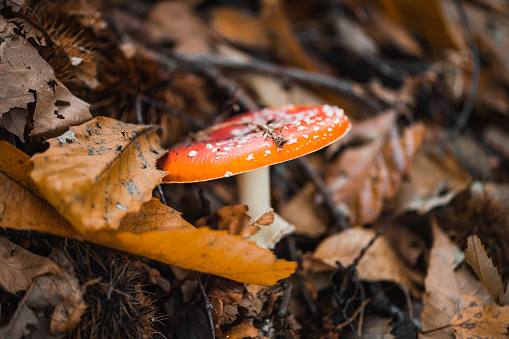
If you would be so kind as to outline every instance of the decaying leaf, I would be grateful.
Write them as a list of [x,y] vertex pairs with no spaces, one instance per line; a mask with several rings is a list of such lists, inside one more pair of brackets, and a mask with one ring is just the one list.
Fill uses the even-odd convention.
[[62,252],[58,252],[53,257],[57,265],[62,268],[63,274],[50,274],[41,276],[35,279],[18,306],[17,310],[10,320],[8,324],[0,329],[0,338],[7,338],[18,339],[25,338],[49,338],[62,337],[63,334],[77,325],[81,316],[86,309],[86,305],[83,300],[83,293],[78,280],[75,276],[71,265],[69,261]]
[[468,246],[466,250],[466,261],[472,268],[474,272],[484,285],[492,297],[494,301],[498,301],[503,291],[503,285],[502,280],[498,272],[491,259],[488,255],[480,239],[476,235],[468,237]]
[[45,152],[36,154],[32,159],[34,166],[31,176],[42,194],[73,226],[80,233],[108,228],[118,229],[121,219],[130,212],[138,212],[143,203],[151,199],[152,191],[160,182],[165,173],[156,169],[155,162],[162,151],[156,127],[128,124],[105,117],[98,117],[91,121],[71,129],[60,137],[49,139],[50,148]]
[[[222,231],[215,231],[207,229],[190,229],[189,224],[172,209],[154,201],[144,204],[141,211],[133,215],[128,214],[126,224],[121,223],[120,228],[131,229],[135,224],[148,230],[143,233],[108,231],[88,232],[84,234],[77,233],[69,223],[58,214],[56,210],[35,192],[36,187],[31,181],[30,175],[31,165],[28,156],[13,146],[4,142],[0,142],[0,203],[0,226],[20,230],[30,230],[87,241],[157,260],[168,264],[221,276],[242,282],[263,285],[271,285],[295,272],[296,263],[276,259],[273,253],[237,236],[231,236]],[[145,215],[158,220],[166,220],[167,224],[156,225],[156,229],[147,226],[143,220]]]
[[416,211],[421,215],[425,214],[436,207],[445,205],[451,201],[454,197],[467,188],[471,180],[470,176],[465,171],[459,164],[453,154],[445,149],[438,149],[436,148],[431,151],[421,152],[417,154],[407,178],[402,184],[398,192],[392,201],[386,206],[388,210],[393,210],[399,213],[409,211]]
[[475,298],[470,298],[473,300],[471,304],[455,316],[451,321],[451,326],[457,339],[482,338],[502,338],[507,337],[509,333],[508,329],[509,319],[509,306],[502,307],[491,304],[484,304]]
[[56,78],[53,69],[39,55],[36,49],[24,39],[14,34],[15,24],[5,22],[4,17],[0,17],[0,71],[1,76],[0,85],[2,89],[0,96],[0,117],[3,125],[7,125],[12,127],[10,122],[4,120],[3,115],[12,110],[10,119],[15,123],[18,137],[24,129],[25,121],[22,129],[20,123],[21,117],[11,115],[27,114],[18,109],[27,109],[27,104],[35,102],[35,109],[33,114],[34,128],[30,135],[54,136],[64,131],[71,125],[77,125],[93,118],[89,111],[89,105],[76,97]]
[[405,129],[400,137],[394,127],[387,135],[378,138],[365,145],[347,150],[335,161],[329,165],[326,178],[326,184],[330,188],[332,197],[336,203],[348,216],[352,224],[364,224],[372,222],[377,219],[382,210],[384,203],[395,195],[405,174],[409,171],[416,151],[421,145],[425,127],[419,123]]
[[34,254],[2,237],[0,237],[0,288],[11,293],[26,290],[30,285],[34,278],[44,274],[51,273],[57,275],[62,274],[60,267],[48,258]]
[[472,295],[486,305],[493,300],[484,287],[477,281],[471,273],[464,265],[455,271],[455,268],[461,263],[463,256],[460,250],[438,226],[433,219],[432,224],[434,242],[431,250],[429,266],[427,276],[425,280],[425,293],[423,296],[424,307],[421,317],[423,332],[420,337],[423,338],[454,338],[451,332],[450,323],[454,317],[471,304],[470,299]]
[[272,224],[274,219],[274,212],[272,211],[264,214],[255,221],[250,224],[248,224],[251,218],[248,213],[248,209],[247,205],[239,204],[238,205],[226,206],[221,208],[216,211],[218,226],[218,230],[227,230],[229,234],[242,236],[240,238],[246,239],[258,232],[262,226],[266,226]]
[[[418,273],[410,269],[403,263],[389,243],[383,236],[380,236],[366,252],[363,257],[359,262],[357,266],[359,280],[369,281],[373,282],[378,281],[389,281],[404,285],[407,288],[415,295],[420,295],[418,285],[422,285],[422,276]],[[374,231],[358,227],[349,229],[328,237],[318,246],[313,255],[312,259],[326,264],[330,270],[337,268],[336,262],[338,261],[345,267],[352,264],[361,251],[365,248],[375,235]],[[317,265],[316,267],[312,267],[311,270],[324,270],[324,268]]]

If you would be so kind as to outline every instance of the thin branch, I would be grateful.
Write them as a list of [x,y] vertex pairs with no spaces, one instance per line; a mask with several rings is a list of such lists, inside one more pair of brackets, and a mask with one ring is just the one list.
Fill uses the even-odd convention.
[[138,97],[141,101],[146,103],[156,108],[167,112],[177,118],[187,122],[192,125],[199,128],[204,128],[208,126],[208,124],[184,113],[169,106],[154,100],[146,96],[142,95]]
[[180,54],[171,56],[182,63],[209,65],[215,66],[222,69],[240,71],[249,71],[276,76],[288,79],[300,84],[311,85],[335,91],[335,92],[349,97],[363,103],[378,112],[383,109],[375,100],[356,94],[353,88],[353,84],[347,80],[340,80],[324,74],[314,73],[295,68],[283,67],[267,62],[256,60],[251,60],[248,62],[233,60],[210,54],[194,55]]

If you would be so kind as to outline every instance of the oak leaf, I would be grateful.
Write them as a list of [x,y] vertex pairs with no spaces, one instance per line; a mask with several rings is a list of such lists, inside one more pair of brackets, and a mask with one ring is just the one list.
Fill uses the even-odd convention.
[[86,123],[72,128],[59,137],[48,140],[50,147],[45,152],[34,155],[32,159],[34,166],[31,176],[41,193],[57,210],[65,218],[69,221],[78,232],[83,233],[107,228],[118,229],[121,219],[131,212],[137,212],[143,203],[151,199],[152,191],[166,174],[156,169],[155,162],[162,151],[156,127],[128,124],[105,117],[98,117]]
[[[215,231],[207,229],[195,229],[187,222],[181,218],[179,213],[169,207],[162,205],[156,198],[144,204],[139,212],[128,214],[120,224],[119,231],[107,230],[80,234],[49,204],[38,194],[37,189],[30,177],[32,166],[28,156],[10,144],[0,141],[0,227],[22,230],[30,230],[87,241],[157,260],[165,263],[224,277],[242,282],[263,285],[271,285],[293,273],[297,263],[276,259],[273,253],[237,236],[230,236],[224,231]],[[163,222],[163,224],[149,225],[148,221]],[[134,233],[137,226],[143,229],[142,233]]]
[[49,273],[58,274],[62,273],[59,266],[49,259],[32,253],[18,245],[0,236],[0,288],[9,292],[14,293],[25,290],[29,287],[35,277]]
[[348,216],[351,224],[364,224],[372,222],[378,218],[386,201],[392,198],[397,192],[404,175],[409,171],[415,153],[421,145],[424,133],[424,125],[419,123],[406,128],[400,137],[397,132],[395,126],[386,134],[362,146],[347,150],[335,161],[329,165],[326,177],[326,184],[331,191],[331,195],[338,208],[344,210]]
[[[88,104],[74,96],[55,76],[54,71],[39,55],[36,48],[13,32],[17,27],[11,23],[7,23],[4,18],[0,16],[0,64],[0,87],[2,91],[0,95],[0,119],[3,125],[10,126],[10,131],[14,133],[13,128],[9,122],[3,121],[5,113],[10,112],[12,121],[16,122],[16,135],[23,139],[23,130],[19,122],[22,118],[13,114],[26,116],[27,104],[35,102],[35,109],[33,114],[34,128],[30,135],[54,136],[64,131],[70,126],[82,123],[92,118]],[[22,122],[25,127],[26,119]]]
[[466,251],[466,261],[471,267],[476,275],[484,285],[494,300],[497,301],[503,292],[503,285],[502,280],[498,272],[491,259],[488,255],[481,241],[477,235],[468,237],[468,245]]

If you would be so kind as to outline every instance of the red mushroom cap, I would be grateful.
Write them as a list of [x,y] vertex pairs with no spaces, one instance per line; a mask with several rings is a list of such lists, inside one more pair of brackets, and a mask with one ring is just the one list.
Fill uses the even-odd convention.
[[[288,105],[280,107],[270,108],[238,115],[214,126],[201,133],[206,135],[199,140],[187,142],[176,146],[165,153],[157,162],[157,168],[170,173],[162,180],[166,183],[186,183],[203,181],[230,176],[294,159],[320,149],[339,139],[350,130],[351,125],[343,110],[334,106],[301,106]],[[263,130],[264,126],[272,128],[272,132]]]

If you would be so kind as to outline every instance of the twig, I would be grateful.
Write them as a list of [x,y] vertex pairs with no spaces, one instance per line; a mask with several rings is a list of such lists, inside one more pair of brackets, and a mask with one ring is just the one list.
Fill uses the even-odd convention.
[[315,186],[319,191],[323,197],[326,205],[330,212],[332,213],[334,222],[339,228],[340,230],[344,230],[350,228],[350,226],[346,220],[344,215],[336,206],[331,196],[330,190],[326,186],[321,178],[315,170],[309,163],[305,158],[298,158],[298,162],[304,170],[306,174],[313,182]]
[[480,66],[479,55],[467,15],[461,3],[461,0],[453,0],[456,6],[460,15],[461,21],[464,27],[467,43],[470,49],[472,56],[471,60],[472,76],[469,91],[461,112],[457,119],[454,127],[449,132],[446,138],[448,140],[452,139],[459,135],[465,126],[471,114],[478,88],[480,72]]
[[281,301],[278,312],[278,317],[282,318],[286,317],[287,310],[290,303],[292,291],[292,284],[285,283],[284,285],[285,289],[281,297]]
[[382,107],[372,99],[359,95],[353,90],[353,86],[351,82],[347,80],[340,80],[324,74],[314,73],[295,68],[281,67],[274,64],[258,60],[252,60],[248,62],[227,59],[211,54],[194,55],[181,54],[171,56],[181,62],[195,64],[212,65],[222,69],[241,71],[251,71],[285,78],[304,85],[312,85],[323,88],[329,89],[363,103],[378,112],[382,110]]
[[211,332],[212,334],[212,338],[214,339],[215,337],[214,325],[211,311],[214,310],[217,314],[217,312],[214,308],[210,302],[208,298],[200,277],[198,271],[194,271],[195,275],[202,293],[204,300],[208,318],[209,323]]

